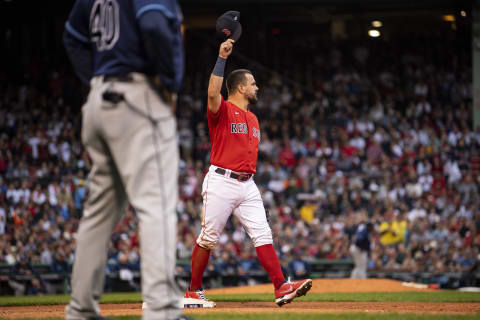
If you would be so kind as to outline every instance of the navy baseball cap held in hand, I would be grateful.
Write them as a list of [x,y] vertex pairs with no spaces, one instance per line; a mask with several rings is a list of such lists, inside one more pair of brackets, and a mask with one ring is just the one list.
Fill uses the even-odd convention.
[[216,31],[218,36],[224,41],[228,39],[232,39],[236,42],[240,37],[242,32],[242,28],[240,22],[240,12],[236,11],[228,11],[217,18],[216,25]]

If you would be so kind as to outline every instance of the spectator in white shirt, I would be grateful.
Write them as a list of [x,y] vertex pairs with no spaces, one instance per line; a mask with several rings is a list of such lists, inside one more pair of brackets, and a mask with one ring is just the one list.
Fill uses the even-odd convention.
[[38,131],[36,134],[28,139],[28,143],[31,147],[32,151],[32,157],[34,161],[38,160],[39,154],[38,145],[40,144],[41,140],[39,136],[40,135]]
[[43,204],[47,199],[47,198],[43,189],[42,189],[40,184],[35,185],[35,189],[32,195],[32,198],[33,202],[39,205]]

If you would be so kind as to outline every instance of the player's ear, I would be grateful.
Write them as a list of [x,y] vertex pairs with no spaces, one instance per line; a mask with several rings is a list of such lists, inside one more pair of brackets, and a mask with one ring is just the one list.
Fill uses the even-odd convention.
[[242,94],[245,93],[245,85],[243,83],[239,83],[239,85],[237,87],[237,91]]

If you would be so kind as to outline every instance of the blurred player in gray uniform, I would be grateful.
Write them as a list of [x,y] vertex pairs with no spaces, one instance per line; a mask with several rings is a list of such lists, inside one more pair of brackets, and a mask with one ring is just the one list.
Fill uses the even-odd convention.
[[88,180],[88,196],[78,232],[76,253],[72,277],[72,298],[66,309],[66,319],[101,319],[98,303],[104,287],[104,272],[111,233],[113,228],[125,210],[128,201],[135,209],[140,219],[142,294],[149,307],[143,314],[143,319],[187,319],[181,316],[181,296],[174,279],[177,220],[176,216],[178,160],[176,120],[172,111],[175,93],[179,91],[183,80],[184,68],[183,42],[181,32],[182,15],[177,0],[77,0],[66,24],[64,43],[77,75],[91,87],[88,98],[82,110],[83,114],[82,140],[91,158],[93,166]]
[[355,233],[353,239],[352,243],[350,247],[350,252],[354,261],[355,266],[351,274],[351,278],[358,278],[363,279],[367,278],[368,257],[371,247],[371,243],[370,238],[372,233],[374,229],[373,224],[369,222],[370,223],[362,223],[358,225]]

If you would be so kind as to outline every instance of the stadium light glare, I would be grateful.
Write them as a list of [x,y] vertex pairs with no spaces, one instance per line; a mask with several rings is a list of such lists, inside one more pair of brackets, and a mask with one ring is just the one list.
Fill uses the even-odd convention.
[[456,20],[454,15],[443,15],[443,20],[447,22],[454,22]]
[[378,20],[375,20],[371,22],[371,25],[376,28],[379,28],[383,26],[383,23],[382,22]]
[[372,29],[368,31],[368,35],[371,37],[376,38],[376,37],[380,37],[381,34],[379,30]]

